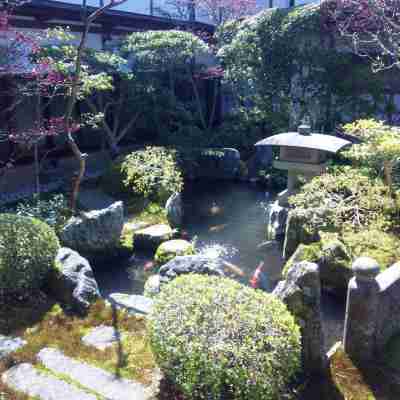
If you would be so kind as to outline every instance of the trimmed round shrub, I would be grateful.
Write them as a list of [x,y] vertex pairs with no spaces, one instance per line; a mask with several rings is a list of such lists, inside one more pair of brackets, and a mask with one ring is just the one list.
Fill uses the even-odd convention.
[[40,288],[43,284],[47,274],[53,268],[55,257],[60,245],[57,237],[53,229],[45,223],[37,219],[11,214],[0,214],[0,292],[9,293],[34,290]]
[[301,350],[299,329],[285,305],[273,295],[252,289],[226,278],[190,274],[180,276],[164,287],[156,298],[153,310],[149,317],[148,324],[151,346],[159,366],[167,378],[176,384],[189,399],[259,399],[270,400],[281,399],[288,387],[289,382],[300,369]]

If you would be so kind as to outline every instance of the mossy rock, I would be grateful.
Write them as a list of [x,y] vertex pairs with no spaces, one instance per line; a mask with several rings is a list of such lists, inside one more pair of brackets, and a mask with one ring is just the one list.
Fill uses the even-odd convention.
[[286,264],[283,270],[283,276],[286,277],[289,269],[296,264],[304,261],[313,262],[319,265],[319,268],[322,287],[341,297],[345,296],[347,290],[347,286],[349,281],[353,275],[351,268],[352,260],[344,244],[333,235],[323,235],[320,241],[306,245],[301,243],[295,252]]
[[193,244],[185,240],[179,239],[167,241],[161,244],[158,248],[155,255],[155,259],[156,263],[160,266],[165,264],[177,256],[191,255],[195,253]]
[[283,251],[284,258],[287,259],[292,256],[300,244],[309,244],[318,241],[320,237],[318,232],[323,222],[324,209],[319,210],[311,209],[313,210],[298,208],[289,211],[288,215]]

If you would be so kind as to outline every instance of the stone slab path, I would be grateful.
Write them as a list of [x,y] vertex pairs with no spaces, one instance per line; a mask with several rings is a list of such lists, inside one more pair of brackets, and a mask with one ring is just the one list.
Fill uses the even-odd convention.
[[35,369],[31,364],[24,363],[13,367],[2,375],[2,380],[4,384],[16,391],[24,393],[31,397],[38,398],[41,400],[97,400],[96,396],[86,392],[73,386],[72,385],[57,378],[46,374]]
[[139,383],[122,378],[118,378],[114,375],[104,370],[73,359],[66,356],[59,350],[51,348],[44,348],[38,354],[38,360],[48,369],[54,373],[66,376],[75,381],[79,382],[79,384],[104,397],[108,400],[145,400],[149,398],[146,394],[145,386]]
[[97,327],[90,330],[88,334],[85,335],[82,339],[82,341],[85,345],[94,347],[99,350],[104,350],[107,348],[112,346],[117,343],[120,339],[120,332],[115,329],[114,327],[101,325]]

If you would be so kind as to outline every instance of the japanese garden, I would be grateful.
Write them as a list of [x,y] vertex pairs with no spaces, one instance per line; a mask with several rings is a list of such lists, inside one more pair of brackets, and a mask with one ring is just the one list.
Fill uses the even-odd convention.
[[258,1],[254,0],[150,0],[150,14],[131,12],[129,0],[104,0],[97,4],[34,0],[0,0],[0,400],[394,400],[400,398],[400,4],[395,0]]

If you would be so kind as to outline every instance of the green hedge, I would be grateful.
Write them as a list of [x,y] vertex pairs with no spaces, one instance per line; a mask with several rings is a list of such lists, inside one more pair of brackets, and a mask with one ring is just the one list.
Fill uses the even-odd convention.
[[292,377],[299,371],[301,350],[299,329],[284,305],[274,296],[244,286],[230,279],[189,274],[177,278],[166,286],[157,297],[153,310],[149,317],[148,326],[152,348],[158,363],[165,376],[174,382],[189,399],[217,399],[221,398],[263,400],[281,399]]
[[0,292],[7,294],[17,292],[34,290],[40,288],[43,284],[47,274],[53,267],[56,254],[59,247],[59,241],[53,229],[45,223],[37,219],[10,214],[0,214]]

